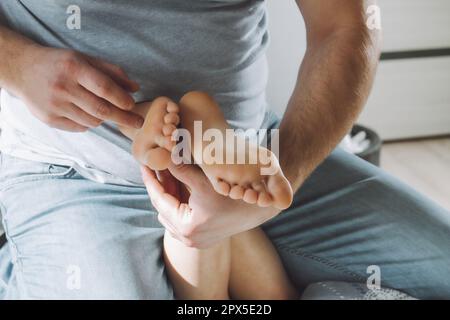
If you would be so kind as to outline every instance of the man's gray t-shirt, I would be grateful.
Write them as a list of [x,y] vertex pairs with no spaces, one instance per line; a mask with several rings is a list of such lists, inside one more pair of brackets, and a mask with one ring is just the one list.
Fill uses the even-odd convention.
[[[208,92],[217,99],[228,121],[234,128],[259,128],[263,125],[266,113],[265,91],[267,79],[267,69],[265,50],[268,40],[265,2],[261,0],[76,0],[0,0],[0,11],[3,21],[11,28],[44,45],[61,48],[69,48],[98,57],[122,67],[132,79],[140,83],[141,89],[134,97],[137,102],[148,101],[163,95],[178,100],[186,91],[199,90]],[[3,90],[2,95],[2,106],[3,130],[1,147],[4,152],[32,160],[49,161],[53,163],[74,165],[88,176],[98,181],[111,182],[124,181],[141,184],[139,166],[130,154],[131,142],[121,134],[113,123],[106,123],[85,133],[71,133],[49,128],[31,115],[23,103]],[[74,4],[80,9],[80,29],[69,28],[66,21],[73,13]]]

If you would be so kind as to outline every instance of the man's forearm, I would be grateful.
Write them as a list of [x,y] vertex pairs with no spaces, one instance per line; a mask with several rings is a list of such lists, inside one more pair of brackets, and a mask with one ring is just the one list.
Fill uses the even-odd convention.
[[379,56],[378,35],[364,32],[343,32],[333,33],[317,45],[309,46],[299,72],[298,80],[280,128],[280,160],[282,167],[293,186],[294,190],[298,189],[306,178],[324,159],[335,147],[351,127],[365,103],[372,84]]
[[25,37],[1,25],[0,26],[0,88],[7,88],[13,91],[15,84],[19,82],[20,72],[20,67],[22,66],[22,62],[25,58],[25,54],[30,47],[36,46],[38,45]]

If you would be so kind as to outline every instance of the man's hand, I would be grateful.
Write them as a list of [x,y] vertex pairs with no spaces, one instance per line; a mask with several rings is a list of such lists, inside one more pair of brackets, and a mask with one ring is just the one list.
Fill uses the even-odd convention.
[[67,50],[39,47],[28,48],[29,52],[25,54],[21,60],[21,64],[16,68],[19,72],[15,82],[11,83],[12,92],[25,102],[31,113],[45,123],[52,127],[69,131],[80,132],[100,125],[103,121],[108,120],[127,127],[140,128],[143,120],[138,116],[128,111],[134,107],[134,101],[129,92],[137,91],[139,87],[135,82],[131,81],[119,67],[89,56]]
[[134,107],[134,101],[130,93],[138,90],[139,86],[128,78],[126,74],[118,67],[102,60],[69,50],[49,48],[38,45],[29,39],[5,27],[0,26],[0,85],[26,103],[32,114],[45,123],[54,128],[76,132],[85,131],[89,128],[98,126],[105,120],[109,120],[126,127],[140,128],[143,121],[139,116],[129,111]]
[[[166,172],[162,173],[159,178],[148,168],[142,166],[142,175],[149,195],[153,205],[158,212],[158,218],[165,228],[176,238],[189,247],[204,248],[210,247],[224,239],[239,233],[255,228],[278,214],[279,210],[272,208],[262,208],[225,197],[215,192],[206,176],[197,166],[189,165],[184,165],[170,168],[170,173]],[[190,194],[183,192],[183,185],[177,185],[178,180],[188,187]]]

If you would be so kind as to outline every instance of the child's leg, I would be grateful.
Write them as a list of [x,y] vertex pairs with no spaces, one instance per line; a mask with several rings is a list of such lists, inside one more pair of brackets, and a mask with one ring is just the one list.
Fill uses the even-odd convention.
[[299,295],[291,283],[273,246],[261,229],[257,228],[237,235],[209,249],[197,249],[189,248],[166,233],[164,239],[164,257],[170,281],[171,280],[177,299],[207,300],[212,299],[241,299],[261,299],[274,300],[297,299]]
[[198,249],[186,247],[184,244],[175,239],[166,231],[164,238],[164,258],[170,280],[174,288],[175,294],[177,299],[207,300],[216,299],[224,300],[229,298],[228,288],[229,286],[230,264],[231,260],[230,251],[230,240],[226,239],[219,244],[207,249]]
[[257,228],[252,230],[242,233],[231,238],[231,259],[230,294],[233,299],[253,299],[276,300],[299,299],[298,293],[287,276],[278,254],[270,241],[260,228]]

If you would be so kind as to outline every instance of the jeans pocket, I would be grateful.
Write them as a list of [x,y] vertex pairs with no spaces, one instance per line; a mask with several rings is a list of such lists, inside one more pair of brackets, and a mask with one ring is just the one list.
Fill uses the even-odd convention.
[[66,178],[72,176],[75,172],[74,168],[70,166],[66,166],[47,163],[24,160],[0,153],[0,190],[6,190],[19,183],[49,179]]

